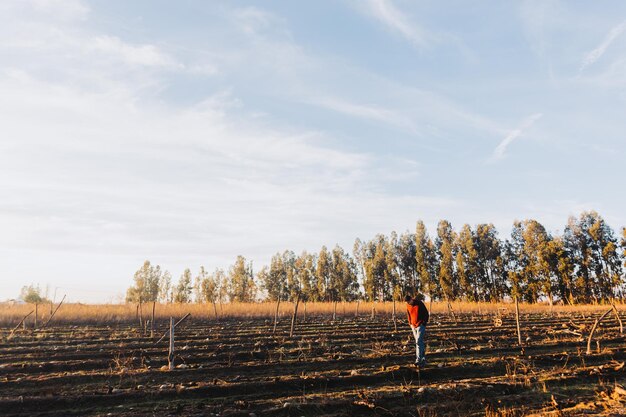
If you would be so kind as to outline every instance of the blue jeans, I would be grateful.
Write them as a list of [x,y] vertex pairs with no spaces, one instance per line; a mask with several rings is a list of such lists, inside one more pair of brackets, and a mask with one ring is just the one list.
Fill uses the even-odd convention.
[[425,344],[424,340],[425,340],[426,327],[423,323],[422,325],[416,327],[412,327],[412,331],[415,338],[416,344],[416,364],[425,364],[426,361],[425,356]]

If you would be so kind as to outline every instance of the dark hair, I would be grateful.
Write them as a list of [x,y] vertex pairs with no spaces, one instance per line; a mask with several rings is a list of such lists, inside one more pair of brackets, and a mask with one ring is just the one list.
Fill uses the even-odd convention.
[[413,298],[409,295],[407,295],[406,294],[405,299],[406,302],[410,302],[412,299]]

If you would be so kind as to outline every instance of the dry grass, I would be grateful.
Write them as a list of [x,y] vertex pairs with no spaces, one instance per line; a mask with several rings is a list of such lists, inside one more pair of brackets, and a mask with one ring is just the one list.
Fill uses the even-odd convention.
[[[88,305],[84,304],[63,304],[54,317],[53,323],[76,324],[88,324],[97,323],[101,324],[131,322],[137,321],[137,306],[133,304]],[[264,317],[273,318],[276,307],[275,303],[264,302],[262,303],[228,303],[217,306],[218,316],[223,317]],[[215,319],[214,310],[212,304],[157,304],[155,311],[157,320],[172,317],[181,317],[190,312],[194,319]],[[494,315],[499,312],[503,314],[514,314],[514,305],[510,303],[484,303],[452,302],[451,306],[455,314]],[[355,316],[358,304],[359,316],[363,317],[370,316],[373,307],[377,315],[383,314],[391,316],[393,309],[393,302],[377,303],[359,302],[341,303],[337,303],[337,316]],[[606,311],[607,305],[550,306],[542,304],[520,304],[521,313],[550,313],[587,312],[592,313]],[[19,305],[0,304],[0,326],[15,326],[25,315],[34,310],[34,306],[25,304]],[[306,310],[308,316],[324,316],[330,318],[334,308],[333,303],[307,303]],[[442,302],[427,303],[433,314],[448,313],[447,303]],[[39,305],[39,314],[38,321],[40,325],[46,321],[50,315],[50,305]],[[289,316],[293,310],[293,303],[281,302],[279,313],[282,316]],[[152,303],[142,305],[143,317],[147,319],[151,317]],[[397,302],[396,307],[399,317],[404,317],[404,302]],[[305,311],[305,307],[301,302],[298,313],[301,318]],[[33,316],[28,318],[28,324],[32,326]],[[625,310],[626,306],[619,304],[618,309]]]

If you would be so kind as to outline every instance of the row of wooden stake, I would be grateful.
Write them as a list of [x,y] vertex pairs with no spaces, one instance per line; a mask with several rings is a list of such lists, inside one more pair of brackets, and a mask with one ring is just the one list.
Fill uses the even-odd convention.
[[[8,339],[11,339],[16,331],[22,326],[26,327],[26,319],[34,313],[35,314],[34,319],[34,329],[38,329],[37,325],[38,311],[38,303],[35,304],[35,309],[31,311],[21,319],[21,321],[13,328],[8,337]],[[63,303],[66,297],[64,294],[63,298],[54,310],[53,312],[51,309],[51,313],[48,319],[40,329],[45,329],[48,325]]]

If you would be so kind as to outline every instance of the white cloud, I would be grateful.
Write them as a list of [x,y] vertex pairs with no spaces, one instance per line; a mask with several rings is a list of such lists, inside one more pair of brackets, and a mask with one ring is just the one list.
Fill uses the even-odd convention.
[[359,104],[335,97],[323,97],[311,100],[311,103],[331,110],[351,116],[368,120],[384,123],[413,133],[417,133],[417,128],[409,117],[404,115],[399,112],[376,106]]
[[97,36],[87,45],[90,50],[109,55],[117,58],[130,65],[134,65],[182,68],[183,66],[161,51],[156,46],[148,44],[140,45],[133,45],[125,42],[116,37],[110,36]]
[[365,5],[368,13],[394,31],[400,34],[409,41],[418,47],[426,47],[429,41],[429,36],[423,29],[407,18],[408,17],[396,7],[391,0],[368,0],[363,2],[358,2],[359,5]]
[[592,65],[602,57],[605,53],[609,47],[626,29],[626,20],[611,29],[600,44],[594,49],[587,54],[583,60],[580,70],[582,72],[586,68],[591,65]]
[[510,132],[500,143],[495,149],[492,155],[492,160],[498,160],[503,158],[505,154],[507,148],[513,141],[519,137],[528,129],[538,120],[544,115],[540,113],[536,113],[526,118],[518,128]]

